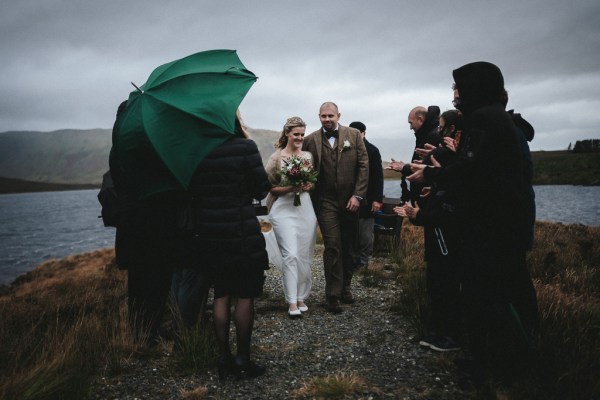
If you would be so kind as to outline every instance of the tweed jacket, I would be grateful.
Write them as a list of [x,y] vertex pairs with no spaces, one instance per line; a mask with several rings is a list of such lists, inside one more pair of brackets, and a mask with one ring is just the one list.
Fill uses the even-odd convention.
[[[369,162],[366,148],[358,130],[348,127],[338,125],[339,129],[337,143],[337,192],[339,193],[338,204],[340,208],[345,208],[348,201],[353,195],[359,196],[365,199],[368,184],[369,170]],[[324,138],[321,127],[318,130],[305,137],[302,150],[309,151],[313,156],[314,169],[320,171],[322,155],[322,147]],[[322,189],[319,179],[311,195],[314,207],[316,212],[320,208],[322,193]]]

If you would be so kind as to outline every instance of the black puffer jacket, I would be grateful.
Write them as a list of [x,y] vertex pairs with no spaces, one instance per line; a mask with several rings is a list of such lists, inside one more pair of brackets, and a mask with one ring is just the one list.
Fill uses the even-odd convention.
[[185,262],[184,267],[196,268],[208,265],[213,267],[226,266],[229,273],[235,273],[241,269],[263,270],[268,268],[268,258],[265,248],[265,241],[251,200],[265,198],[271,187],[256,144],[251,140],[236,137],[227,141],[212,151],[199,165],[191,181],[188,191],[190,195],[190,209],[187,215],[188,221],[183,223],[189,229],[184,258]]

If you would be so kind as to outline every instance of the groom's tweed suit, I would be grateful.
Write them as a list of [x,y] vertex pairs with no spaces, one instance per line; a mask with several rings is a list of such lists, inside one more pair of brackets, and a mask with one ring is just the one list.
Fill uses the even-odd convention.
[[315,168],[319,173],[318,181],[311,195],[314,207],[324,241],[324,263],[326,283],[325,294],[327,298],[340,297],[342,293],[350,290],[353,264],[353,243],[356,239],[358,220],[358,212],[352,213],[345,209],[350,198],[355,195],[365,198],[368,181],[368,155],[363,141],[358,130],[338,125],[339,129],[338,137],[332,148],[323,133],[322,128],[308,135],[304,140],[303,149],[312,152]]

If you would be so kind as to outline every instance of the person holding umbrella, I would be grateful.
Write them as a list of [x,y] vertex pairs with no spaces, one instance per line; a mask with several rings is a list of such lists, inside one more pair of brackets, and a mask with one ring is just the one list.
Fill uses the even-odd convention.
[[[125,212],[117,230],[117,262],[121,261],[130,269],[128,285],[131,305],[132,297],[146,299],[155,307],[149,309],[154,330],[159,323],[171,283],[173,269],[195,272],[198,280],[208,287],[211,283],[215,289],[214,312],[215,329],[220,348],[219,377],[233,374],[239,377],[252,377],[264,374],[265,368],[250,361],[250,343],[254,317],[253,298],[261,293],[268,262],[264,239],[252,204],[254,199],[263,199],[271,188],[255,142],[248,140],[239,116],[238,107],[257,77],[242,64],[234,50],[213,50],[194,54],[157,67],[144,84],[131,93],[115,124],[110,164],[118,195],[124,192],[132,205]],[[233,295],[237,298],[234,318],[237,330],[237,357],[233,357],[229,348],[230,300]],[[187,293],[179,293],[177,299],[184,310],[197,299]],[[130,238],[119,245],[120,233],[129,234]],[[141,294],[135,295],[134,288],[140,288]],[[130,307],[131,316],[137,310]]]
[[115,254],[118,267],[128,271],[128,285],[127,283],[129,320],[134,340],[144,346],[154,347],[160,340],[159,332],[171,283],[171,277],[175,262],[176,247],[179,239],[177,225],[178,211],[181,194],[174,190],[162,192],[140,199],[135,192],[133,181],[135,177],[127,170],[123,169],[119,160],[122,150],[119,139],[119,130],[126,113],[128,102],[124,101],[119,107],[113,131],[113,144],[109,158],[109,164],[118,200],[118,210],[116,221]]

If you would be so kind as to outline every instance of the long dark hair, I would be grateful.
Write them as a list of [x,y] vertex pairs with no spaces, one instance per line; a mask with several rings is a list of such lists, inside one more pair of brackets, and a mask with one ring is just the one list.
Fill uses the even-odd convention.
[[247,129],[242,120],[241,115],[238,108],[236,112],[235,127],[235,137],[250,139],[250,134]]
[[[441,114],[440,118],[443,118],[445,123],[444,129],[439,132],[441,136],[454,138],[457,131],[462,130],[462,122],[461,113],[457,110],[448,110]],[[450,126],[454,126],[454,130],[450,131]]]

